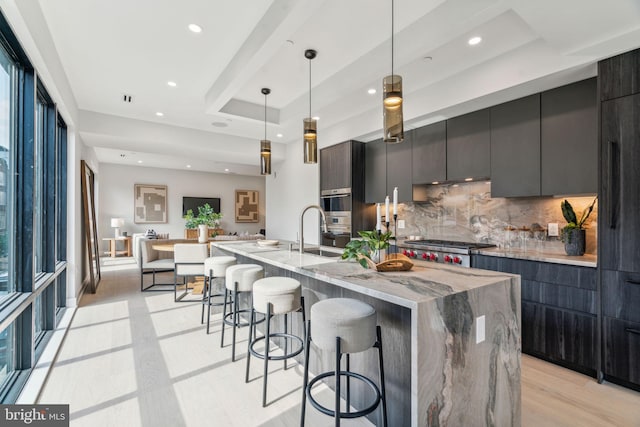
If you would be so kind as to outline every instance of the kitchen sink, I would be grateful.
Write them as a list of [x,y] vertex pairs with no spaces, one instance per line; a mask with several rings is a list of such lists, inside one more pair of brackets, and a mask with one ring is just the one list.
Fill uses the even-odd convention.
[[310,248],[308,249],[304,249],[304,253],[317,255],[334,258],[335,257],[341,257],[341,253],[334,252],[318,249],[320,248]]

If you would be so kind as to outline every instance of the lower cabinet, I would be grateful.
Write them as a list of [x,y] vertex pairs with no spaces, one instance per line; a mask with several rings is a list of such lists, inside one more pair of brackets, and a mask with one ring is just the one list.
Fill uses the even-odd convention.
[[597,361],[596,270],[591,268],[479,255],[474,255],[472,259],[472,267],[521,275],[522,312],[521,335],[523,352],[591,376],[596,377]]
[[522,352],[527,353],[559,364],[594,377],[596,373],[596,361],[597,317],[593,315],[559,309],[522,300]]
[[640,323],[626,321],[605,316],[603,323],[604,367],[603,367],[605,378],[618,382],[628,387],[640,390],[640,363],[638,363],[638,355],[640,355]]

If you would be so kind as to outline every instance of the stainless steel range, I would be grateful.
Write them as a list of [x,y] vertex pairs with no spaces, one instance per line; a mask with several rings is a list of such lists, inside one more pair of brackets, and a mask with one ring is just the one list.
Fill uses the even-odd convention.
[[476,249],[493,247],[496,245],[481,243],[423,239],[425,240],[406,240],[398,243],[398,248],[401,248],[403,254],[411,258],[418,260],[451,264],[466,267],[471,267],[471,259],[470,254]]

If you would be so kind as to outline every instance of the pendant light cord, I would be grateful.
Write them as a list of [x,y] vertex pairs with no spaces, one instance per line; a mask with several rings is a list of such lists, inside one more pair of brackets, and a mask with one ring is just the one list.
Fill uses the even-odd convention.
[[309,59],[309,118],[311,118],[311,59]]
[[391,51],[392,56],[391,61],[392,68],[391,73],[392,79],[392,84],[393,86],[394,66],[394,0],[391,1],[392,6],[391,15],[392,19],[392,23],[391,48],[392,53]]
[[264,118],[264,129],[265,127],[264,134],[264,140],[267,140],[267,94],[265,94],[265,99]]

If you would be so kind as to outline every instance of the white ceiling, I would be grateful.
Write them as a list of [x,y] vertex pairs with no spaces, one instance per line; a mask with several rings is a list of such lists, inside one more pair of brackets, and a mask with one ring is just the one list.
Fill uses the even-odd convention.
[[[331,145],[347,139],[371,140],[381,136],[381,81],[391,70],[391,0],[183,0],[179,2],[144,0],[38,0],[80,111],[78,127],[85,144],[95,147],[99,161],[183,169],[189,164],[193,170],[258,174],[258,141],[264,137],[264,97],[260,92],[261,87],[271,87],[268,138],[275,143],[301,143],[302,121],[309,109],[309,65],[303,54],[310,47],[319,52],[312,64],[312,115],[319,116],[319,146]],[[403,76],[407,129],[595,75],[596,61],[640,46],[640,0],[599,0],[395,0],[395,72]],[[273,156],[275,163],[284,158],[284,145],[274,143]],[[202,26],[203,32],[195,35],[186,28],[191,22]],[[478,46],[469,46],[466,41],[476,34],[484,39]],[[130,105],[122,101],[123,93],[134,96]],[[376,95],[367,94],[369,88],[378,89]],[[167,81],[176,81],[177,87],[168,87]]]

